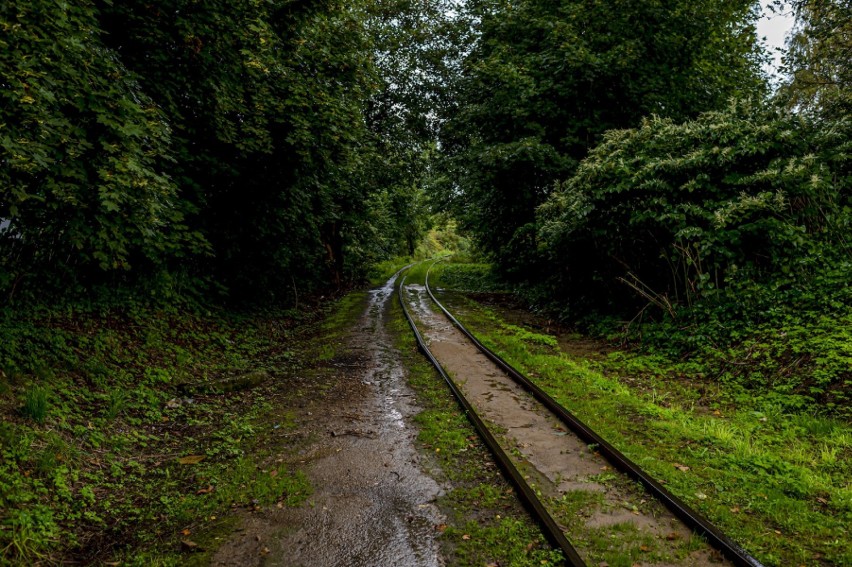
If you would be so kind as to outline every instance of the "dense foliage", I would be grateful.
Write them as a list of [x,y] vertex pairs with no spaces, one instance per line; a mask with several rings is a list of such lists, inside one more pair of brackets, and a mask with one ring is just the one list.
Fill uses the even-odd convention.
[[155,261],[162,259],[163,253],[181,239],[178,211],[172,205],[178,189],[163,167],[170,158],[171,128],[166,118],[113,50],[104,47],[95,8],[87,2],[64,5],[48,0],[23,3],[4,3],[0,9],[0,65],[2,80],[0,115],[0,217],[8,222],[0,232],[0,288],[11,289],[36,268],[49,265],[53,271],[67,272],[97,268],[108,270],[125,268],[139,256]]
[[552,1],[528,0],[520,2],[484,1],[469,3],[470,16],[480,33],[464,62],[461,76],[455,87],[455,105],[442,134],[443,149],[448,154],[440,198],[443,205],[450,207],[505,272],[530,278],[535,263],[535,208],[543,202],[555,181],[567,177],[607,130],[634,126],[651,113],[683,120],[705,110],[723,106],[731,95],[760,92],[762,83],[758,69],[760,57],[754,34],[755,5],[750,1],[599,2],[588,0]]
[[287,298],[302,289],[335,285],[360,273],[368,262],[411,248],[425,229],[421,183],[432,132],[424,125],[429,109],[417,96],[421,85],[397,79],[440,66],[440,52],[431,62],[417,54],[437,49],[423,39],[439,21],[443,4],[424,8],[408,2],[193,2],[186,0],[63,3],[46,0],[29,3],[5,3],[0,12],[4,104],[0,110],[0,142],[3,148],[0,195],[0,287],[6,297],[24,293],[155,279],[162,290],[185,282],[230,291],[231,297]]
[[719,295],[720,289],[731,285],[770,284],[780,289],[824,273],[827,266],[849,265],[851,251],[847,238],[852,220],[849,165],[851,122],[841,121],[828,126],[749,103],[737,103],[723,111],[707,113],[685,124],[658,118],[648,119],[636,130],[610,131],[570,179],[560,185],[541,210],[541,243],[559,272],[566,294],[576,305],[585,301],[596,307],[625,305],[625,283],[636,291],[644,304],[649,300],[675,315],[676,307]]
[[[852,43],[852,4],[847,0],[794,0],[790,3],[797,19],[797,24],[792,35],[788,39],[788,48],[785,58],[785,69],[791,80],[784,90],[789,103],[801,111],[838,117],[847,116],[852,112]],[[786,3],[779,1],[778,9],[786,9]]]
[[[798,531],[819,503],[833,512],[830,521],[801,534],[826,541],[814,561],[839,560],[843,538],[824,535],[852,511],[849,486],[831,486],[849,448],[849,437],[821,414],[852,418],[852,201],[851,10],[849,0],[774,0],[798,18],[784,62],[788,77],[775,97],[765,83],[755,25],[760,6],[753,0],[83,0],[13,0],[0,3],[0,446],[0,562],[96,561],[118,552],[148,565],[139,548],[177,544],[179,536],[239,502],[272,503],[287,490],[296,502],[307,490],[301,477],[266,475],[239,445],[254,434],[254,417],[271,423],[267,399],[303,395],[305,386],[279,382],[247,395],[186,397],[182,387],[262,366],[282,375],[292,364],[290,317],[238,317],[212,304],[233,301],[305,305],[304,295],[356,282],[371,264],[386,277],[397,269],[397,254],[440,255],[453,248],[464,261],[484,252],[491,265],[439,267],[445,285],[486,293],[520,289],[541,308],[610,336],[643,341],[644,356],[623,355],[627,365],[638,365],[638,392],[654,394],[647,405],[609,376],[593,376],[603,395],[583,384],[589,373],[543,361],[539,378],[562,380],[599,403],[592,415],[619,415],[654,419],[675,429],[704,411],[709,388],[742,412],[729,423],[718,410],[697,420],[712,450],[677,435],[661,454],[687,450],[696,463],[724,463],[726,480],[746,473],[784,496],[741,491],[757,503],[708,499],[727,517],[753,505],[775,525]],[[752,432],[775,426],[781,424],[770,446],[801,440],[792,468],[784,456],[754,451]],[[555,350],[557,339],[505,326],[518,341]],[[671,409],[657,399],[656,383],[665,374],[679,392]],[[322,334],[298,348],[319,361],[334,341]],[[212,459],[191,472],[174,458],[200,449]]]

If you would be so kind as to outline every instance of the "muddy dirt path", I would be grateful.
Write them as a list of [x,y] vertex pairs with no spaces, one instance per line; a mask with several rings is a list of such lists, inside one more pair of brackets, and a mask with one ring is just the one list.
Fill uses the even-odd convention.
[[389,302],[395,298],[392,278],[383,287],[370,292],[368,306],[352,335],[352,349],[356,354],[356,362],[342,365],[347,370],[334,387],[306,403],[304,432],[311,440],[298,458],[308,466],[308,475],[315,491],[307,503],[298,508],[274,508],[257,512],[245,518],[240,532],[221,547],[213,558],[212,565],[250,565],[308,567],[363,567],[386,566],[438,567],[444,564],[436,539],[435,526],[444,521],[434,502],[442,492],[441,487],[421,469],[414,443],[416,435],[408,420],[416,413],[412,394],[405,383],[405,372],[385,326]]
[[[467,338],[436,311],[423,286],[409,285],[406,289],[406,297],[432,352],[458,384],[482,417],[499,431],[507,449],[512,449],[521,457],[517,462],[518,466],[532,474],[545,494],[556,498],[571,492],[594,493],[601,504],[582,511],[582,518],[575,518],[586,532],[603,530],[624,532],[623,526],[629,526],[636,540],[649,535],[668,558],[683,556],[683,560],[638,562],[634,565],[654,565],[658,567],[673,565],[705,567],[728,564],[718,553],[702,542],[679,520],[636,487],[627,483],[601,483],[601,473],[606,472],[611,476],[612,465],[571,433],[567,432],[559,420],[536,402],[469,342]],[[584,556],[583,542],[573,539],[575,545]],[[568,532],[569,540],[578,535]],[[627,507],[625,503],[639,504]]]

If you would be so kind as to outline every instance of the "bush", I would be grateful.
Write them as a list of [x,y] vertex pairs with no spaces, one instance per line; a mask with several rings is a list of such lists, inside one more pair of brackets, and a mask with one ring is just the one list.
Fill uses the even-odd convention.
[[611,132],[582,164],[575,176],[560,185],[540,209],[540,245],[558,268],[556,287],[577,306],[613,309],[653,304],[674,318],[680,308],[714,297],[723,288],[753,284],[783,288],[811,280],[829,263],[848,261],[851,252],[846,238],[850,225],[850,172],[848,164],[852,124],[849,120],[818,124],[759,105],[741,101],[720,112],[710,112],[683,124],[660,118],[647,119],[638,129]]

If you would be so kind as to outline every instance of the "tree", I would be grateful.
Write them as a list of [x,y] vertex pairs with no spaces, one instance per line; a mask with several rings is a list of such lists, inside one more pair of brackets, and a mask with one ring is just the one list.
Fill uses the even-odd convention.
[[438,154],[435,143],[440,125],[438,118],[451,102],[448,86],[454,73],[465,28],[455,16],[458,2],[454,0],[423,2],[408,0],[388,0],[370,3],[368,25],[373,40],[379,87],[368,103],[366,116],[368,126],[375,137],[375,157],[368,176],[375,186],[375,230],[372,241],[380,244],[383,254],[414,253],[415,248],[429,226],[429,210],[425,187],[433,172],[432,165]]
[[0,218],[6,219],[6,229],[0,229],[0,287],[13,291],[24,280],[30,283],[46,280],[66,287],[70,282],[62,280],[72,273],[80,278],[97,271],[127,270],[132,266],[162,262],[168,252],[192,239],[180,227],[181,213],[173,206],[177,189],[165,166],[171,161],[171,129],[167,119],[113,50],[104,45],[96,8],[90,1],[66,3],[49,0],[36,0],[24,3],[6,2],[0,8],[0,77],[0,149]]
[[[233,293],[277,297],[288,294],[294,285],[313,287],[340,280],[345,269],[344,248],[366,216],[366,186],[358,182],[365,147],[370,147],[363,109],[376,84],[370,41],[365,31],[363,5],[333,0],[315,3],[293,2],[216,1],[200,3],[187,0],[133,1],[104,4],[102,25],[109,33],[109,42],[172,123],[175,161],[167,165],[170,175],[180,183],[180,205],[190,224],[212,244],[212,274]],[[196,256],[193,270],[209,274],[211,261]]]
[[462,78],[456,86],[458,105],[442,132],[442,147],[448,154],[440,197],[442,205],[451,209],[509,276],[528,277],[538,258],[535,249],[535,210],[546,198],[556,180],[567,178],[607,129],[632,127],[651,112],[680,120],[723,105],[731,95],[761,91],[763,83],[758,68],[762,56],[755,40],[756,5],[750,0],[673,1],[651,2],[575,0],[506,2],[496,0],[471,2],[469,16],[480,35],[465,61]]
[[[796,25],[787,43],[788,50],[784,59],[784,67],[791,80],[784,90],[789,105],[810,113],[820,112],[830,117],[848,116],[852,111],[852,4],[847,0],[797,0],[791,3],[796,19]],[[780,3],[775,9],[784,9],[784,4]]]

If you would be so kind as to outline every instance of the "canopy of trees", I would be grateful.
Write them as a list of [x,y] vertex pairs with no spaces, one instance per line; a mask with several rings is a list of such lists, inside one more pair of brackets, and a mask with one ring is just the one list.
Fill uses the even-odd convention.
[[529,277],[538,257],[535,252],[535,209],[545,200],[555,181],[568,177],[607,130],[634,126],[650,113],[681,120],[705,110],[723,107],[730,96],[760,93],[762,88],[759,66],[762,57],[755,38],[756,5],[750,1],[708,1],[624,2],[523,0],[519,2],[481,1],[469,3],[469,17],[479,29],[479,38],[464,60],[462,74],[455,86],[455,104],[443,133],[446,177],[440,186],[442,203],[450,208],[506,272]]
[[425,228],[420,184],[430,140],[426,106],[418,100],[420,83],[402,77],[418,75],[421,58],[405,44],[424,43],[408,32],[427,34],[442,9],[438,3],[428,10],[408,2],[185,1],[181,0],[110,2],[5,2],[0,9],[0,63],[3,84],[0,111],[0,219],[0,285],[7,293],[151,279],[173,285],[179,280],[228,288],[233,295],[280,297],[295,288],[325,286],[354,275],[366,262],[409,248]]
[[797,17],[797,24],[792,35],[788,39],[788,50],[785,57],[785,69],[792,80],[785,90],[791,104],[803,111],[836,117],[849,116],[852,111],[852,42],[852,4],[847,0],[794,0],[789,7],[779,1],[778,9],[791,8]]
[[160,291],[225,290],[233,297],[279,299],[353,279],[372,260],[412,251],[428,224],[429,205],[452,212],[506,276],[537,285],[555,264],[559,275],[544,287],[555,302],[602,307],[617,304],[612,283],[627,280],[643,299],[687,304],[743,274],[764,280],[780,273],[802,273],[819,258],[843,253],[848,212],[849,4],[847,0],[793,0],[798,21],[785,62],[790,79],[774,101],[760,67],[765,58],[754,29],[760,6],[751,0],[669,0],[649,2],[582,0],[455,0],[257,1],[131,0],[124,2],[33,0],[0,6],[0,98],[0,288],[5,298],[52,289],[84,291],[93,286],[155,282]]

